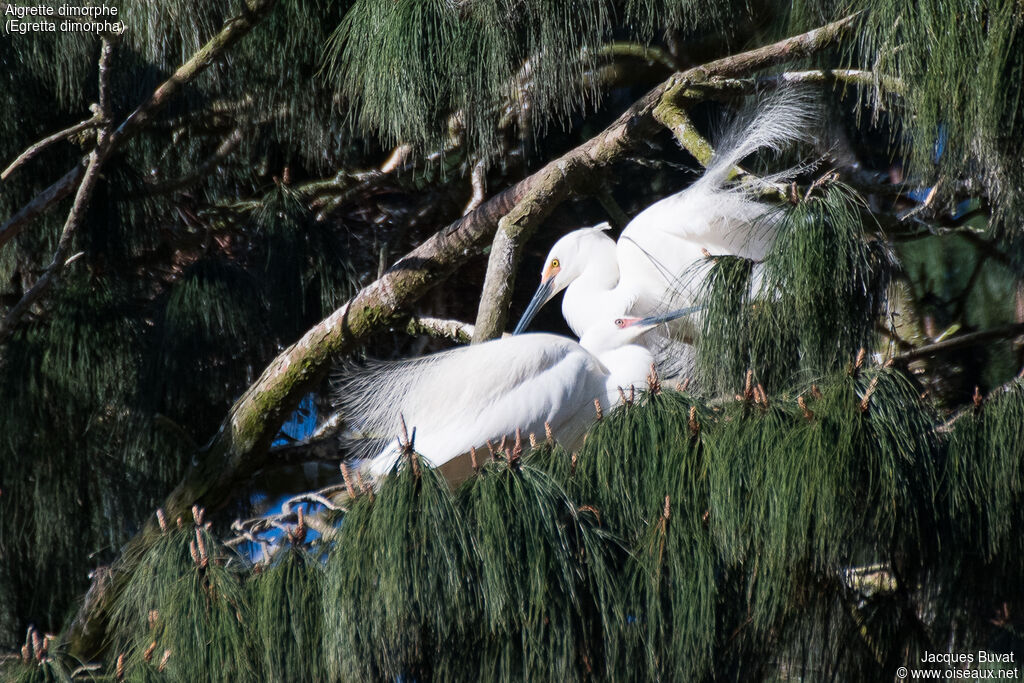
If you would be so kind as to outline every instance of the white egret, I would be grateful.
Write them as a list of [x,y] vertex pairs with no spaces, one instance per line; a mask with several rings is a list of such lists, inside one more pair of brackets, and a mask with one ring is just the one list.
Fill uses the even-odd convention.
[[767,183],[793,176],[798,168],[764,179],[729,183],[737,163],[756,151],[767,148],[776,151],[805,136],[813,117],[805,101],[789,92],[787,99],[770,100],[753,118],[746,130],[726,137],[703,175],[687,188],[653,204],[637,215],[623,230],[617,242],[607,235],[608,224],[575,230],[560,238],[550,250],[541,272],[541,283],[514,331],[523,332],[539,309],[564,288],[562,315],[577,336],[583,335],[590,326],[610,315],[648,315],[668,307],[693,305],[702,283],[694,268],[708,255],[735,255],[757,260],[763,259],[772,241],[771,227],[773,207],[759,198]]
[[[405,426],[414,431],[413,448],[435,467],[446,465],[460,456],[520,433],[544,436],[549,428],[555,440],[570,451],[578,447],[588,426],[596,419],[595,399],[607,411],[620,401],[619,388],[644,385],[654,359],[648,348],[634,343],[637,337],[656,326],[692,312],[686,309],[659,316],[608,318],[591,326],[579,343],[559,335],[538,333],[507,337],[408,360],[380,363],[340,379],[337,395],[341,410],[354,428],[371,438],[365,439],[368,459],[362,464],[372,475],[384,475],[394,467],[403,450],[397,435]],[[442,470],[450,480],[464,478],[469,468],[461,460]]]

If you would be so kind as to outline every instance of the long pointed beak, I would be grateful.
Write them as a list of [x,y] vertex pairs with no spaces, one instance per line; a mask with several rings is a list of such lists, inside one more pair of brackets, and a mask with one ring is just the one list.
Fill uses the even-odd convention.
[[524,331],[540,309],[555,295],[554,286],[554,276],[542,281],[513,332],[514,336],[520,334]]
[[664,314],[660,315],[650,316],[637,320],[633,326],[649,329],[655,327],[660,324],[666,323],[696,312],[702,309],[702,306],[691,306]]

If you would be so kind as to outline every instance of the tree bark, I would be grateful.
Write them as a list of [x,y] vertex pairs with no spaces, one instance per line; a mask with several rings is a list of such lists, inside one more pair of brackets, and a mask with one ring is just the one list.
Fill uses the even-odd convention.
[[530,189],[511,211],[500,219],[492,245],[473,338],[473,344],[500,337],[506,326],[516,272],[525,243],[556,206],[588,181],[595,165],[571,154],[550,163],[533,176]]
[[[177,92],[201,73],[234,44],[243,37],[265,16],[272,10],[278,0],[250,0],[244,13],[225,22],[220,32],[208,42],[166,80],[113,131],[98,161],[100,165],[122,144],[133,137]],[[0,247],[15,237],[31,220],[74,191],[84,172],[84,160],[57,181],[41,192],[0,226]]]

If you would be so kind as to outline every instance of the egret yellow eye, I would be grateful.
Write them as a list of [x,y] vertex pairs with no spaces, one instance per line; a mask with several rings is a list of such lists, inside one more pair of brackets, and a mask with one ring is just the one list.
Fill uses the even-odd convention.
[[560,268],[560,263],[558,258],[552,260],[550,264],[551,268]]

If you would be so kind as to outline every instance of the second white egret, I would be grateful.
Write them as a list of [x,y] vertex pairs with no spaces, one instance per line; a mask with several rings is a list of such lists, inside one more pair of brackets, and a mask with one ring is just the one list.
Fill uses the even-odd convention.
[[594,324],[608,315],[649,315],[665,308],[694,305],[703,279],[693,270],[708,254],[740,256],[756,260],[763,259],[771,243],[773,207],[760,198],[766,183],[793,176],[795,168],[766,179],[729,183],[737,163],[760,149],[780,150],[804,136],[814,117],[805,100],[798,96],[778,97],[763,105],[744,132],[726,136],[719,151],[702,176],[683,191],[660,200],[642,211],[624,228],[617,242],[607,235],[608,224],[574,230],[554,243],[541,270],[541,283],[514,331],[522,333],[540,308],[564,288],[563,317],[577,336],[581,336]]
[[339,379],[338,402],[352,430],[362,432],[365,456],[363,467],[379,477],[393,469],[403,450],[398,438],[404,424],[413,435],[413,448],[437,468],[474,449],[486,449],[489,442],[535,433],[542,438],[549,428],[555,440],[568,450],[577,449],[588,426],[596,419],[595,399],[607,411],[620,401],[619,388],[644,385],[654,359],[646,347],[634,343],[637,337],[656,326],[693,312],[687,309],[648,318],[610,317],[592,326],[579,342],[558,335],[539,333],[508,337],[409,360],[380,363]]

